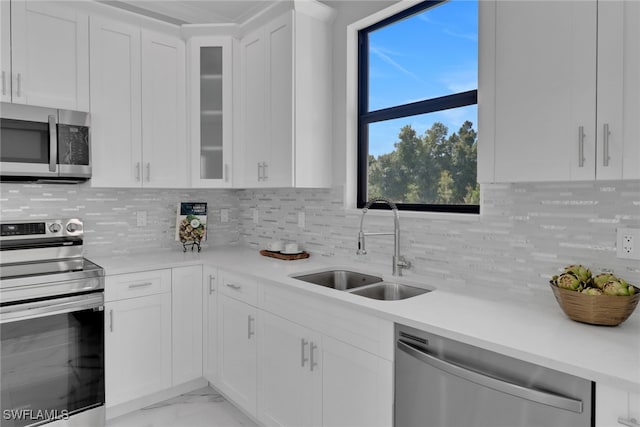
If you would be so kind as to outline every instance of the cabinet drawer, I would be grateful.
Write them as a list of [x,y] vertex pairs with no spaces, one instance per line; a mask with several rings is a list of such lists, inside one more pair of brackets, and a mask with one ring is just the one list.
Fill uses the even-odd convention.
[[256,279],[246,276],[234,273],[230,273],[225,271],[220,271],[219,289],[221,293],[235,299],[245,302],[254,306],[257,306],[258,287],[258,283]]
[[105,277],[105,301],[111,301],[163,293],[171,292],[171,269],[165,269],[161,270],[154,270],[128,274],[114,275]]

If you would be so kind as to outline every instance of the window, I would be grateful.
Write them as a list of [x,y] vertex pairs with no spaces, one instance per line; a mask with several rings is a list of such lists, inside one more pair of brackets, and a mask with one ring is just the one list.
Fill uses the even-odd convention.
[[477,132],[478,2],[466,0],[426,1],[359,31],[358,150],[357,207],[363,207],[367,201],[378,195],[396,202],[399,209],[444,212],[479,213],[479,186],[477,182]]

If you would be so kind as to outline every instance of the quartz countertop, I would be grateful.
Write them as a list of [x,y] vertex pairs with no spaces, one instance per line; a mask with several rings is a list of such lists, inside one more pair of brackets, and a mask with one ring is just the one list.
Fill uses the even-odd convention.
[[[239,246],[204,248],[202,253],[173,251],[110,257],[90,257],[92,261],[102,266],[109,275],[190,265],[210,265],[226,270],[255,276],[265,283],[271,281],[366,312],[371,313],[391,321],[411,326],[523,360],[633,392],[640,392],[640,314],[638,310],[622,324],[616,327],[587,325],[568,319],[558,305],[552,293],[534,298],[507,292],[498,292],[480,288],[468,291],[463,295],[452,290],[440,289],[433,283],[417,283],[391,277],[390,273],[363,270],[363,266],[344,265],[332,259],[313,255],[308,259],[287,261],[261,256],[257,250]],[[399,301],[381,301],[358,296],[293,279],[291,275],[322,270],[326,268],[344,268],[382,276],[387,281],[395,281],[436,290],[425,294]]]

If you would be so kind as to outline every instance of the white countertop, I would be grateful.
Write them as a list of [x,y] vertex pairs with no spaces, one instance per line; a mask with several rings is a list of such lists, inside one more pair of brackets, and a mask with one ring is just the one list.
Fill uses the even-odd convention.
[[181,266],[206,264],[284,284],[322,298],[329,298],[395,322],[404,324],[554,369],[633,392],[640,392],[640,310],[636,310],[627,321],[616,327],[594,326],[572,321],[563,314],[550,289],[547,298],[527,299],[520,295],[478,289],[474,294],[462,295],[446,289],[438,289],[437,283],[423,283],[423,287],[436,288],[435,291],[401,301],[379,301],[291,279],[290,275],[332,267],[346,268],[384,276],[384,280],[393,281],[389,273],[364,271],[361,266],[342,265],[330,259],[316,256],[304,260],[286,261],[261,256],[256,250],[237,246],[204,248],[201,254],[181,251],[150,253],[137,256],[91,257],[92,261],[102,266],[108,275]]

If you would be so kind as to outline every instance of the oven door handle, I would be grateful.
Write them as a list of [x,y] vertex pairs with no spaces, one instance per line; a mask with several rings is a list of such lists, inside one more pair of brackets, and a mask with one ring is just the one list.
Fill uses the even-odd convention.
[[53,300],[38,301],[0,307],[0,324],[29,319],[86,310],[104,310],[104,297],[103,292],[95,292],[95,293],[52,299]]
[[563,396],[542,391],[527,387],[481,373],[438,358],[412,345],[401,340],[397,340],[397,348],[411,356],[437,369],[487,388],[542,404],[578,413],[582,413],[583,409],[582,401]]

